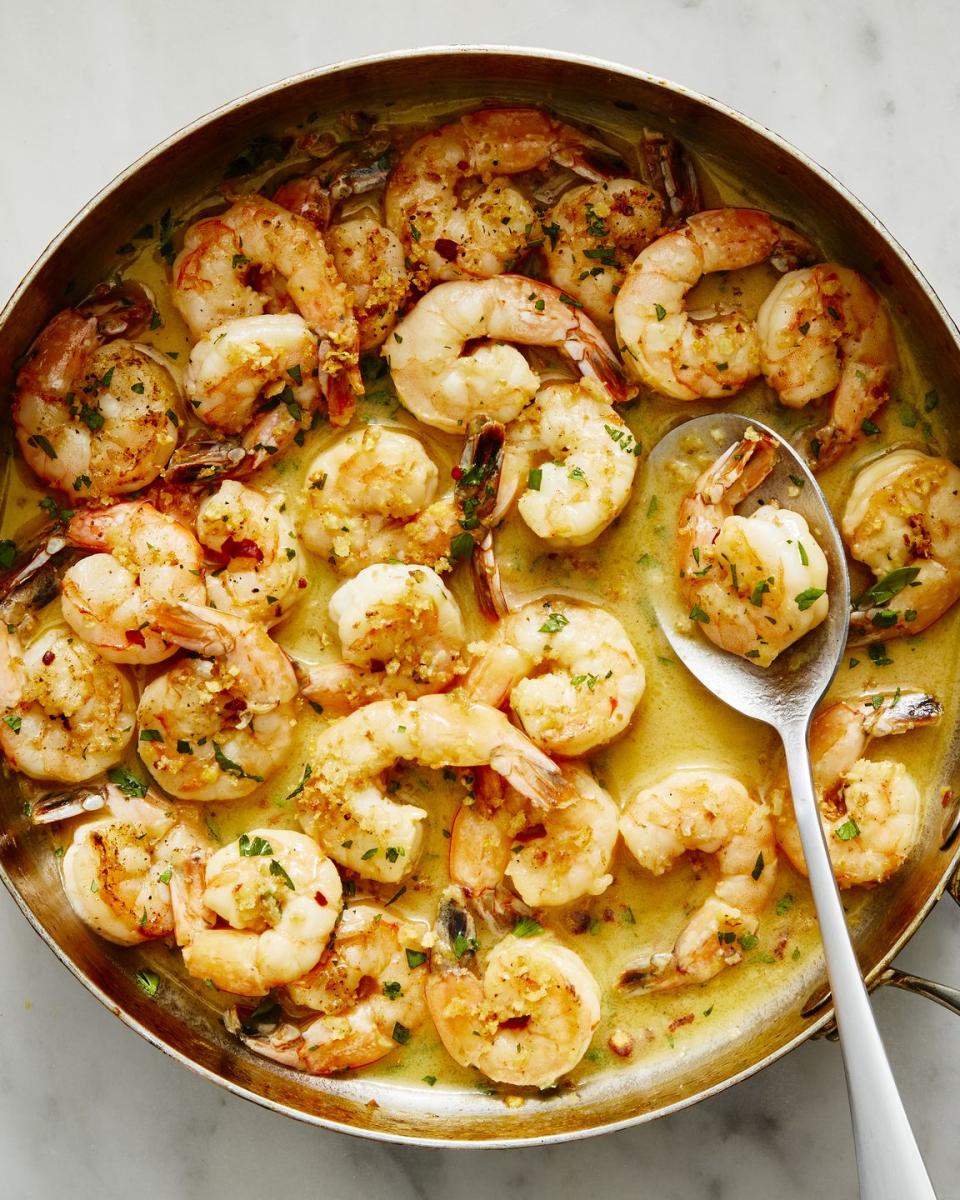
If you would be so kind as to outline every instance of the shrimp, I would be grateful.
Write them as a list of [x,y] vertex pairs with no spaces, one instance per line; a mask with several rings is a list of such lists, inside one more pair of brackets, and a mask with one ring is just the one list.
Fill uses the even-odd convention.
[[308,670],[304,696],[323,705],[325,711],[346,713],[363,704],[391,696],[415,697],[448,689],[466,669],[466,640],[462,614],[456,601],[437,574],[428,567],[385,562],[369,566],[339,588],[329,599],[328,614],[338,631],[343,662],[323,664]]
[[406,255],[425,282],[470,277],[493,277],[506,271],[526,250],[537,218],[531,202],[507,180],[509,176],[542,169],[554,162],[595,181],[610,173],[603,161],[615,159],[611,151],[576,129],[529,108],[479,110],[429,132],[410,146],[389,177],[385,197],[386,224],[401,238]]
[[520,1086],[548,1088],[577,1065],[585,1054],[600,1020],[600,986],[579,956],[541,931],[532,937],[509,935],[498,942],[488,956],[482,978],[473,966],[477,945],[474,926],[458,887],[446,889],[439,906],[434,946],[426,988],[427,1006],[446,1051],[462,1066],[475,1067],[494,1081]]
[[518,512],[533,532],[554,546],[577,546],[591,543],[621,513],[629,498],[641,448],[603,390],[590,380],[554,383],[541,388],[534,400],[507,428],[497,505],[490,522],[495,523],[512,505],[519,491]]
[[0,746],[11,766],[31,778],[74,783],[89,780],[120,761],[135,729],[136,697],[130,680],[123,670],[100,657],[94,649],[64,625],[50,626],[25,648],[7,626],[0,626]]
[[[937,723],[944,709],[935,698],[917,690],[899,689],[837,701],[819,709],[812,722],[809,743],[820,818],[838,885],[843,888],[882,883],[902,866],[918,842],[924,804],[917,787],[902,762],[869,760],[864,756],[871,741]],[[766,798],[773,811],[778,841],[794,866],[806,875],[806,867],[784,762],[779,763]]]
[[841,531],[850,554],[872,570],[877,581],[856,600],[851,618],[851,632],[859,643],[922,632],[944,614],[960,596],[960,468],[948,460],[905,448],[884,455],[865,466],[856,477],[841,519]]
[[[176,866],[171,882],[174,929],[187,971],[194,977],[211,981],[215,987],[235,995],[257,997],[300,978],[319,963],[342,909],[342,886],[336,867],[309,836],[282,829],[254,829],[214,853],[204,864],[195,856]],[[228,927],[213,927],[217,917]]]
[[672,989],[688,983],[705,983],[726,967],[739,962],[759,926],[759,920],[776,880],[777,852],[771,812],[736,779],[718,770],[698,768],[675,771],[656,785],[642,790],[624,808],[619,829],[631,854],[644,869],[660,876],[688,851],[715,855],[720,875],[710,896],[693,914],[680,933],[672,951],[652,952],[626,966],[620,979],[621,986],[650,991]]
[[304,544],[342,573],[352,575],[374,563],[397,560],[428,566],[441,573],[452,569],[458,560],[470,554],[496,501],[504,433],[502,426],[488,421],[466,439],[460,466],[454,473],[456,484],[438,495],[439,471],[419,440],[412,434],[374,424],[352,431],[319,453],[308,470],[300,529]]
[[332,724],[319,735],[309,753],[312,768],[298,800],[300,822],[338,863],[379,882],[395,882],[412,870],[421,847],[426,811],[413,805],[400,804],[390,798],[383,777],[400,760],[414,761],[429,768],[490,766],[527,797],[546,808],[571,801],[569,785],[557,766],[496,710],[455,694],[426,696],[416,700],[383,700],[366,706]]
[[847,268],[829,262],[785,274],[766,298],[757,315],[763,375],[785,405],[796,409],[829,396],[828,422],[816,430],[809,442],[811,464],[816,470],[836,462],[862,435],[862,424],[888,399],[890,378],[898,363],[895,337],[884,303],[862,276]]
[[160,512],[149,503],[139,500],[120,503],[104,509],[82,509],[70,519],[66,533],[71,544],[96,551],[65,570],[61,586],[62,616],[75,632],[111,662],[148,664],[158,662],[174,654],[177,648],[151,627],[155,605],[182,600],[204,604],[207,594],[203,579],[203,558],[201,548],[192,532],[175,519]]
[[616,331],[628,373],[661,395],[678,400],[726,400],[761,373],[760,341],[755,323],[737,310],[696,314],[687,312],[684,298],[706,273],[739,269],[768,260],[785,270],[810,254],[812,246],[798,234],[760,210],[733,208],[698,212],[642,250],[628,270],[614,305]]
[[827,617],[827,559],[801,514],[768,503],[746,517],[734,514],[735,507],[759,487],[772,469],[778,453],[773,438],[748,430],[743,440],[732,445],[702,473],[680,506],[678,540],[681,596],[704,635],[722,649],[748,658],[763,668]]
[[[434,288],[400,321],[382,352],[389,364],[396,389],[405,407],[422,423],[450,432],[462,431],[479,414],[507,423],[515,419],[540,388],[540,379],[514,344],[555,348],[563,352],[581,375],[604,385],[614,402],[627,398],[621,367],[599,330],[580,308],[571,305],[557,289],[519,275],[502,275],[492,279],[446,283]],[[481,344],[464,355],[464,347],[479,340]]]
[[269,627],[283,619],[301,594],[305,585],[306,564],[283,497],[276,493],[264,493],[229,479],[220,484],[219,489],[200,504],[196,519],[197,534],[201,543],[219,559],[219,568],[208,573],[206,582],[211,604],[215,607]]
[[296,720],[297,680],[287,656],[258,623],[191,603],[180,602],[157,609],[156,625],[168,639],[205,657],[180,660],[145,686],[136,715],[140,728],[139,753],[149,771],[165,790],[179,798],[203,801],[235,799],[249,793],[284,764],[292,743]]
[[39,334],[17,376],[11,408],[19,446],[27,463],[43,481],[79,499],[105,499],[139,489],[151,483],[164,469],[176,446],[184,412],[179,390],[164,360],[152,349],[127,340],[143,327],[153,309],[143,289],[124,286],[95,293],[92,299],[57,314]]
[[616,617],[601,608],[578,602],[547,600],[528,603],[500,620],[492,637],[476,648],[476,656],[462,686],[473,700],[499,707],[506,700],[532,742],[554,755],[578,756],[610,741],[626,729],[644,692],[645,674],[630,639]]
[[186,856],[205,852],[206,842],[194,814],[175,807],[153,793],[128,795],[112,783],[103,787],[106,816],[78,824],[62,861],[63,886],[71,907],[82,920],[105,939],[119,945],[134,945],[173,934],[173,916],[169,887],[173,868]]
[[253,1051],[293,1068],[315,1075],[367,1066],[397,1049],[427,1018],[424,988],[427,956],[422,950],[426,930],[422,923],[398,919],[387,910],[369,903],[346,908],[335,932],[332,946],[308,974],[285,987],[283,999],[299,1010],[309,1009],[307,1017],[281,1023],[267,1035],[245,1029],[235,1009],[225,1016],[225,1024]]
[[537,810],[485,768],[475,771],[475,800],[460,807],[451,829],[449,857],[450,878],[474,895],[497,886],[505,876],[511,880],[524,903],[532,907],[560,906],[584,897],[599,895],[611,884],[610,864],[619,834],[619,810],[607,791],[596,782],[589,770],[573,762],[560,767],[576,798],[567,806],[544,811]]
[[550,282],[583,305],[587,314],[605,334],[613,332],[613,308],[627,269],[639,253],[661,233],[664,213],[662,199],[642,182],[627,178],[614,178],[603,182],[576,186],[565,192],[541,219],[544,240],[544,255]]

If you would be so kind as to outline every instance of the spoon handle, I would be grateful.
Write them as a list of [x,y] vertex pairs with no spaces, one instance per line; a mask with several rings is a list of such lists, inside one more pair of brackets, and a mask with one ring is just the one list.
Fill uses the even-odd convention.
[[846,1075],[859,1175],[861,1200],[937,1200],[902,1103],[873,1014],[846,922],[816,804],[807,739],[810,719],[781,730],[797,822],[820,927]]

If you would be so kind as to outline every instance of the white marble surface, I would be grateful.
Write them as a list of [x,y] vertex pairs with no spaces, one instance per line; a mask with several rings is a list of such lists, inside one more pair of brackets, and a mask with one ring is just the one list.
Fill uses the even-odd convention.
[[[156,141],[202,112],[257,86],[316,65],[397,47],[478,41],[550,46],[628,62],[714,95],[774,128],[826,165],[871,207],[909,250],[955,315],[960,314],[960,157],[956,152],[960,91],[955,65],[960,9],[927,1],[880,0],[783,5],[757,0],[603,0],[578,4],[565,0],[492,0],[480,7],[429,0],[374,0],[352,6],[321,0],[168,0],[162,4],[52,0],[0,0],[0,293],[5,297],[50,237],[103,183]],[[723,1097],[651,1126],[576,1145],[473,1156],[374,1145],[298,1125],[239,1101],[187,1073],[122,1027],[57,964],[5,895],[0,895],[0,1194],[30,1200],[59,1196],[247,1197],[321,1195],[327,1200],[430,1197],[630,1195],[672,1200],[795,1200],[815,1194],[853,1200],[856,1186],[838,1049],[832,1044],[813,1044]],[[955,1118],[960,1059],[960,1023],[943,1010],[900,992],[878,996],[875,1007],[906,1102],[941,1198],[960,1195],[960,1151]],[[901,966],[957,983],[960,914],[949,900],[942,903],[901,959]]]

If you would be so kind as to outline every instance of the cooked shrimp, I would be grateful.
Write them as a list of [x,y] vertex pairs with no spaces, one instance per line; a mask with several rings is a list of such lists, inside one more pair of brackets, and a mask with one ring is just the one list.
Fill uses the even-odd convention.
[[310,668],[302,695],[323,705],[325,711],[349,712],[363,704],[393,696],[415,697],[447,689],[466,668],[466,641],[462,614],[456,601],[437,574],[428,567],[383,562],[369,566],[341,586],[329,599],[328,615],[337,628],[343,661]]
[[542,169],[552,163],[570,167],[586,178],[600,179],[611,172],[591,163],[613,154],[572,127],[558,122],[531,108],[481,110],[428,132],[409,147],[390,176],[385,195],[386,224],[401,238],[408,259],[430,280],[452,280],[464,277],[492,277],[507,271],[526,249],[537,218],[531,202],[505,177]]
[[[215,987],[235,995],[255,997],[302,977],[320,961],[342,908],[342,885],[335,866],[308,836],[285,829],[255,829],[215,852],[203,865],[195,856],[176,866],[171,883],[175,935],[187,970],[193,977],[211,981]],[[218,917],[227,927],[212,927]]]
[[136,700],[133,688],[125,671],[101,658],[94,649],[63,625],[49,627],[26,647],[4,626],[0,626],[0,746],[12,766],[31,778],[72,782],[86,781],[120,761],[135,729]]
[[102,509],[82,509],[70,519],[66,535],[72,544],[96,551],[68,568],[61,583],[62,616],[81,638],[92,644],[103,657],[116,663],[156,663],[174,654],[177,648],[151,626],[156,605],[181,600],[205,603],[202,550],[192,532],[175,519],[160,512],[149,503],[137,499]]
[[180,660],[145,686],[137,711],[140,756],[158,783],[174,796],[200,801],[233,799],[247,794],[284,764],[292,742],[296,719],[297,682],[290,661],[259,624],[210,608],[183,602],[158,609],[155,624],[168,639],[205,657]]
[[736,779],[720,771],[700,768],[675,771],[656,785],[642,790],[627,804],[620,821],[620,831],[627,846],[640,865],[655,875],[663,875],[688,851],[715,855],[719,876],[711,895],[686,923],[671,951],[655,951],[627,965],[621,977],[621,986],[657,990],[671,989],[689,983],[704,983],[726,967],[741,961],[744,936],[754,937],[774,884],[778,862],[771,812]]
[[931,625],[960,598],[960,468],[945,458],[930,456],[915,450],[901,449],[884,455],[861,469],[854,482],[841,519],[841,532],[852,556],[870,568],[877,580],[855,603],[850,630],[861,643],[919,632]]
[[760,344],[756,324],[737,310],[699,314],[687,312],[684,298],[706,273],[739,269],[768,260],[787,270],[812,251],[805,239],[761,210],[730,208],[697,213],[641,251],[627,273],[614,305],[616,329],[628,374],[664,396],[679,400],[726,400],[760,374]]
[[474,895],[496,886],[505,876],[511,880],[524,903],[536,908],[564,905],[585,896],[599,895],[613,882],[609,869],[619,830],[619,810],[607,791],[598,784],[587,769],[571,762],[560,767],[576,798],[569,805],[545,811],[536,809],[489,771],[479,767],[475,773],[474,803],[462,805],[452,825],[449,855],[449,877]]
[[301,535],[306,546],[344,574],[355,574],[366,566],[382,561],[399,560],[428,566],[441,573],[450,570],[460,558],[468,557],[496,500],[504,432],[502,426],[489,422],[467,438],[455,484],[438,495],[439,471],[419,440],[411,434],[375,424],[350,432],[318,454],[307,473]]
[[462,1066],[475,1067],[492,1080],[519,1086],[547,1088],[576,1066],[586,1052],[601,1015],[599,985],[578,955],[541,932],[529,937],[508,935],[491,950],[481,978],[472,966],[477,946],[474,926],[459,888],[448,888],[441,899],[426,994],[429,1011],[446,1051]]
[[863,277],[851,270],[828,262],[784,275],[765,300],[757,316],[764,376],[783,404],[797,409],[829,396],[828,420],[810,438],[811,465],[818,468],[833,464],[862,434],[862,425],[888,398],[890,377],[898,362],[894,333],[884,303]]
[[[870,742],[938,722],[944,709],[934,697],[915,690],[895,690],[836,701],[820,709],[811,724],[810,750],[821,821],[838,885],[844,887],[882,883],[902,866],[918,842],[924,803],[914,781],[901,762],[870,760],[864,757]],[[806,867],[784,763],[779,764],[767,796],[775,818],[777,839],[794,866],[806,875]]]
[[193,814],[179,809],[155,794],[129,796],[112,783],[103,788],[107,815],[79,823],[62,861],[64,888],[70,904],[79,917],[102,937],[119,945],[134,945],[173,933],[173,917],[169,886],[173,868],[187,855],[202,853],[206,843]]
[[734,508],[759,487],[776,462],[777,450],[772,438],[749,429],[744,439],[732,445],[702,473],[680,507],[678,538],[681,596],[705,636],[726,651],[752,659],[758,666],[769,666],[777,656],[827,618],[827,559],[801,514],[768,503],[746,517],[734,514]]
[[292,1023],[285,1021],[267,1035],[246,1032],[235,1009],[226,1015],[225,1024],[252,1050],[285,1065],[317,1076],[372,1064],[399,1047],[421,1025],[427,1016],[424,990],[427,955],[421,950],[426,929],[418,922],[400,920],[381,907],[365,904],[346,909],[337,927],[331,948],[311,971],[285,988],[283,997],[299,1010],[309,1009],[309,1015]]
[[540,389],[532,403],[507,426],[498,502],[490,523],[503,516],[520,492],[517,508],[525,523],[540,537],[557,546],[579,546],[591,542],[621,513],[629,498],[641,448],[603,389],[591,381],[553,383]]
[[620,621],[601,608],[577,602],[547,600],[530,603],[502,618],[491,638],[476,648],[476,657],[463,686],[473,700],[498,707],[507,701],[527,734],[542,750],[573,757],[611,741],[627,728],[645,688],[645,675],[634,648]]
[[509,780],[518,791],[546,808],[572,800],[568,784],[558,768],[498,711],[456,695],[427,695],[417,700],[382,700],[360,709],[323,730],[309,751],[312,769],[298,801],[301,825],[315,835],[333,859],[364,877],[393,883],[412,870],[421,847],[426,811],[391,799],[383,775],[403,759],[431,768],[489,766]]
[[[405,407],[424,423],[449,432],[463,431],[480,414],[506,423],[515,419],[536,394],[541,382],[514,344],[547,347],[562,351],[581,375],[603,384],[615,402],[627,398],[619,364],[599,330],[584,313],[564,300],[561,292],[545,284],[517,275],[502,275],[488,280],[455,282],[435,287],[401,320],[383,349],[398,393]],[[480,339],[481,344],[464,355],[465,346]]]
[[104,499],[143,488],[158,476],[175,450],[184,411],[178,388],[164,360],[151,349],[125,339],[124,333],[134,336],[147,321],[153,306],[143,294],[126,287],[98,295],[76,308],[60,311],[39,334],[16,378],[12,407],[17,439],[26,462],[40,478],[74,497]]
[[207,575],[207,590],[213,607],[271,626],[283,619],[303,591],[305,576],[304,558],[283,497],[279,494],[261,492],[235,481],[224,481],[216,492],[203,501],[197,513],[196,525],[199,541],[220,559],[221,565]]
[[548,276],[552,284],[581,303],[588,315],[605,333],[612,332],[614,302],[623,282],[626,271],[638,254],[660,234],[663,220],[663,203],[660,197],[643,183],[629,178],[616,178],[599,183],[580,185],[566,191],[541,219]]

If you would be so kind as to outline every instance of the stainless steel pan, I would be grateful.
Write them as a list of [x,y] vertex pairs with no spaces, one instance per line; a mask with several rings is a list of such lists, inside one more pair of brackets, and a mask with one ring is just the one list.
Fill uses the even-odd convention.
[[[492,48],[446,48],[366,59],[299,76],[226,106],[166,141],[118,177],[55,239],[21,284],[0,318],[0,378],[11,379],[15,361],[51,314],[95,284],[105,250],[180,195],[196,194],[199,180],[214,179],[255,137],[297,122],[309,113],[359,109],[376,113],[428,103],[440,110],[462,109],[486,100],[546,106],[575,121],[638,131],[649,125],[673,135],[707,161],[734,170],[753,202],[789,214],[817,231],[826,252],[869,275],[903,319],[923,369],[946,403],[957,405],[954,382],[960,375],[960,342],[956,329],[919,271],[873,216],[822,169],[769,132],[713,100],[626,68],[549,52]],[[160,1004],[136,988],[136,953],[117,950],[88,932],[66,905],[46,836],[22,817],[15,780],[0,780],[0,873],[15,902],[63,963],[124,1022],[186,1066],[238,1094],[302,1120],[379,1139],[441,1146],[501,1146],[571,1139],[645,1121],[698,1101],[752,1074],[811,1037],[829,1031],[831,1017],[819,961],[792,974],[787,989],[765,996],[744,1018],[739,1032],[703,1038],[668,1068],[636,1065],[599,1075],[577,1090],[512,1108],[478,1091],[414,1089],[380,1079],[320,1080],[300,1076],[251,1055],[225,1033],[216,1013],[190,992],[165,983]],[[931,814],[917,861],[871,897],[858,923],[857,945],[868,979],[917,990],[960,1012],[960,992],[895,972],[888,966],[946,889],[960,902],[960,847],[953,804]],[[944,787],[955,782],[960,735],[951,744]]]

